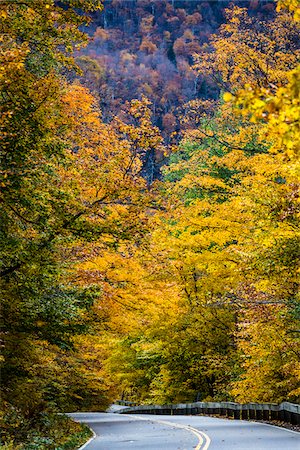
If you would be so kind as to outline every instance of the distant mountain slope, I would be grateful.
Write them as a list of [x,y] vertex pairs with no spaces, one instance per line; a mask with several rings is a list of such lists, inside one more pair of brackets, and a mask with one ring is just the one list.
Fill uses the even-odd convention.
[[[201,1],[133,0],[129,1],[117,0],[105,0],[103,12],[95,13],[93,24],[90,29],[91,41],[88,47],[81,54],[78,61],[84,72],[83,80],[91,89],[99,94],[104,120],[108,120],[115,115],[120,113],[120,107],[125,101],[145,95],[152,101],[155,124],[159,126],[168,142],[179,129],[179,116],[185,114],[185,103],[197,99],[217,99],[219,94],[218,88],[199,75],[192,69],[193,61],[193,54],[199,52],[204,44],[208,42],[210,37],[224,21],[223,11],[229,5],[229,1]],[[255,14],[272,17],[274,6],[273,2],[237,2],[241,6],[246,6]]]

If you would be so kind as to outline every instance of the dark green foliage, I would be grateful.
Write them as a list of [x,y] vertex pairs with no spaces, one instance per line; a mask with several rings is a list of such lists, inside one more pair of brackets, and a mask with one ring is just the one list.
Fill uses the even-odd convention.
[[68,418],[67,416],[50,413],[39,413],[30,419],[23,416],[20,410],[5,403],[2,419],[1,417],[1,437],[3,442],[7,442],[3,445],[3,450],[73,450],[86,442],[92,436],[92,432],[86,425],[77,423]]

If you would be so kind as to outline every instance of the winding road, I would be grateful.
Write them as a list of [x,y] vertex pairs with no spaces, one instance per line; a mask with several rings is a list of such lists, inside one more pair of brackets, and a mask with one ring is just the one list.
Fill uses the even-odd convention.
[[95,434],[94,439],[81,448],[85,450],[300,450],[300,433],[264,424],[237,420],[220,419],[212,417],[198,416],[136,415],[132,415],[109,413],[75,413],[69,415],[76,420],[88,424]]

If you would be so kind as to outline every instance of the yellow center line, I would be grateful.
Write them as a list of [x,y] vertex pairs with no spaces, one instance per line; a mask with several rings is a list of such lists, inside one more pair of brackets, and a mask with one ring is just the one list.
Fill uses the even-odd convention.
[[179,424],[167,421],[155,419],[151,417],[152,418],[147,418],[139,416],[133,415],[128,415],[128,416],[141,420],[156,422],[157,423],[166,425],[177,428],[183,429],[192,433],[199,439],[198,445],[195,448],[195,450],[208,450],[211,440],[207,434],[188,425]]

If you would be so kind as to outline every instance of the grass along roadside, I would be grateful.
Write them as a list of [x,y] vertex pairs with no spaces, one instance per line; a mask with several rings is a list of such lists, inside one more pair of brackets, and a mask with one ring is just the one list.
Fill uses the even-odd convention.
[[2,431],[1,442],[1,450],[74,450],[78,449],[88,441],[94,434],[87,425],[79,423],[64,415],[52,413],[41,413],[30,419],[26,418],[13,408],[9,408],[1,417],[1,427]]

